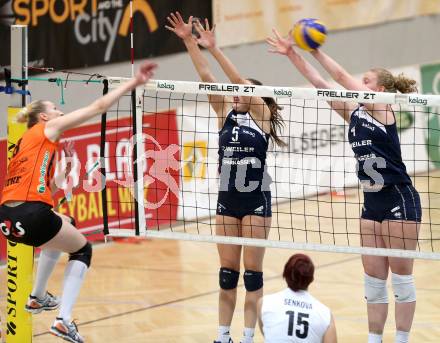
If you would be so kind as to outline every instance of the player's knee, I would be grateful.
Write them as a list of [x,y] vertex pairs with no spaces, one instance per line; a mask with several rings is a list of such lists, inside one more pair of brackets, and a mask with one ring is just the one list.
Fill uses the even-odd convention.
[[392,273],[392,285],[396,303],[407,303],[416,301],[416,293],[413,275],[401,275]]
[[238,283],[239,277],[239,272],[228,268],[221,267],[219,271],[219,285],[221,289],[227,290],[231,290],[236,288]]
[[388,304],[388,293],[386,284],[386,280],[384,280],[370,276],[368,274],[364,274],[365,297],[367,303],[372,304]]
[[80,261],[87,265],[87,267],[90,267],[92,256],[92,247],[91,245],[88,241],[82,248],[75,252],[70,254],[69,257],[69,261],[75,260]]
[[244,279],[244,283],[246,290],[250,292],[260,290],[263,286],[263,272],[259,272],[250,270],[246,270],[244,273],[243,277]]

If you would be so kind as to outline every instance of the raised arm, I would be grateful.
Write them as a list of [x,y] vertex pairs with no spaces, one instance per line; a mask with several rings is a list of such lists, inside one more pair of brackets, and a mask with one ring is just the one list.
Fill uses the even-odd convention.
[[239,72],[235,66],[216,44],[215,33],[215,24],[211,29],[209,22],[206,18],[205,20],[205,27],[202,26],[200,22],[196,22],[196,28],[200,35],[200,38],[197,39],[197,43],[206,48],[217,61],[226,75],[232,83],[239,84],[244,84],[249,82],[241,76]]
[[[197,39],[197,43],[207,49],[216,60],[230,81],[235,84],[253,84],[249,81],[242,77],[235,66],[216,44],[215,34],[215,25],[211,28],[208,20],[205,18],[205,27],[202,26],[200,22],[196,22],[196,28],[201,37]],[[261,125],[264,132],[270,132],[270,126],[271,112],[262,98],[256,97],[243,97],[243,101],[249,101],[251,115],[258,121],[262,121]]]
[[[277,30],[273,29],[274,37],[267,38],[266,41],[272,47],[269,52],[285,55],[302,75],[316,88],[326,89],[331,88],[330,83],[323,78],[320,73],[293,48],[293,43],[290,39],[281,37]],[[336,101],[332,101],[328,104],[349,123],[350,114],[354,106],[347,103]]]
[[[193,17],[190,16],[187,23],[185,23],[179,12],[169,14],[171,15],[167,17],[167,19],[171,26],[166,25],[165,28],[174,33],[180,38],[182,39],[191,58],[193,64],[200,78],[204,82],[213,83],[217,82],[210,69],[208,61],[201,51],[195,39],[192,35],[192,25]],[[225,99],[223,96],[215,95],[209,95],[208,97],[211,105],[219,117],[219,119],[224,117],[226,112],[225,107]]]
[[298,70],[314,87],[319,88],[330,88],[330,84],[326,81],[314,67],[299,54],[294,50],[293,46],[293,42],[289,39],[281,37],[277,30],[273,29],[274,37],[270,37],[266,39],[267,43],[273,47],[269,51],[269,52],[283,55],[287,56],[292,63]]
[[157,66],[155,63],[146,61],[141,65],[135,77],[131,79],[89,105],[62,116],[48,121],[45,127],[45,136],[52,141],[56,141],[64,131],[77,126],[98,115],[103,113],[125,94],[137,87],[145,83],[152,77],[153,73]]
[[[315,50],[311,52],[312,56],[316,59],[331,76],[334,80],[348,90],[361,91],[372,91],[359,80],[355,78],[345,70],[345,69],[329,56],[323,52],[319,50]],[[388,110],[388,106],[384,104],[373,104],[365,103],[364,105],[369,112],[374,116],[379,113],[384,113]]]
[[362,82],[356,79],[350,74],[340,65],[328,55],[318,49],[311,51],[311,55],[316,59],[335,81],[348,90],[369,91],[371,90],[362,84]]

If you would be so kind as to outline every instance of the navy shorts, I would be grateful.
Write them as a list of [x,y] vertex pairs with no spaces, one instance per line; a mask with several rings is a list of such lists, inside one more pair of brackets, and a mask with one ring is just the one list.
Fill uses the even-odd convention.
[[265,217],[272,217],[271,204],[271,191],[255,192],[240,192],[220,191],[218,194],[217,209],[216,214],[220,215],[233,217],[241,220],[244,217],[250,215]]
[[0,206],[0,230],[5,237],[11,241],[28,245],[38,247],[46,243],[56,236],[62,226],[62,220],[52,209],[50,205],[40,202],[25,202],[15,207],[11,207],[4,205]]
[[421,222],[422,212],[419,194],[411,184],[401,184],[399,185],[390,185],[383,188],[377,192],[364,192],[364,203],[361,218],[381,222],[385,220],[403,220],[408,221]]

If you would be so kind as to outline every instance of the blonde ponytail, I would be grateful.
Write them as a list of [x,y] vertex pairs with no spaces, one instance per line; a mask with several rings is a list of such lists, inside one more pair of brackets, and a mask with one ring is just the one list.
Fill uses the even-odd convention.
[[417,92],[418,90],[416,86],[416,81],[412,79],[408,78],[402,73],[397,76],[393,76],[391,72],[383,68],[375,68],[370,70],[377,75],[377,84],[384,87],[386,92],[390,92],[395,93],[398,91],[401,93],[408,93]]
[[16,122],[21,123],[27,123],[27,122],[29,118],[29,110],[27,106],[25,107],[24,107],[17,113],[16,118]]
[[394,81],[395,87],[399,92],[404,93],[413,93],[418,91],[418,90],[416,86],[416,81],[408,78],[402,73],[395,77],[394,76]]
[[27,123],[27,127],[30,128],[32,127],[39,122],[39,114],[46,111],[46,106],[43,100],[37,100],[32,102],[25,107],[24,107],[18,112],[16,117],[16,121],[20,123]]

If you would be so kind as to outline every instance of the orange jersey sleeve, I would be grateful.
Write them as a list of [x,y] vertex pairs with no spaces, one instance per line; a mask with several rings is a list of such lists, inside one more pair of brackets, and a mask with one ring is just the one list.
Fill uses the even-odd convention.
[[55,165],[55,156],[58,146],[58,142],[52,142],[45,136],[44,131],[45,125],[42,123],[38,123],[28,130],[18,142],[13,155],[9,163],[1,198],[0,204],[10,201],[38,201],[46,203],[53,206],[53,201],[50,186],[50,182],[53,177]]

